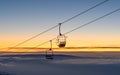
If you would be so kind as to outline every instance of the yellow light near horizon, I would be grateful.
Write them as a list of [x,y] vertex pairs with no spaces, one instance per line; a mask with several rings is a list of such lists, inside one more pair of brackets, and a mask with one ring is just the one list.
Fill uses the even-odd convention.
[[[110,48],[98,48],[100,49],[96,48],[92,48],[82,49],[65,49],[61,48],[63,49],[53,49],[54,52],[120,52],[120,49]],[[40,52],[45,53],[46,49],[13,49],[9,50],[5,49],[0,51],[1,52],[19,52],[17,53],[21,52],[26,53],[32,52],[30,53],[34,52],[39,53],[42,53]]]
[[[66,47],[96,47],[96,46],[100,47],[98,46],[103,47],[107,46],[114,47],[120,47],[120,39],[119,39],[120,37],[114,37],[113,39],[113,37],[102,35],[104,36],[103,38],[101,34],[101,38],[100,36],[95,36],[95,35],[92,37],[89,36],[91,35],[85,36],[87,35],[83,36],[77,36],[77,35],[73,37],[72,36],[67,38],[67,42]],[[9,36],[11,35],[4,37],[3,36],[0,40],[0,48],[5,48],[12,47],[19,43],[19,42],[24,41],[26,37],[25,35],[20,37],[21,36],[17,36],[15,35],[11,37]],[[40,44],[46,41],[46,39],[35,39],[35,40],[28,42],[22,45],[16,47],[34,47],[39,44]],[[91,49],[87,50],[89,49],[78,50],[76,49],[75,51],[105,51],[103,50],[108,51],[112,51],[112,50],[114,51],[113,49],[109,50],[110,49],[106,50],[108,49],[99,50],[101,49]],[[29,50],[29,51],[24,49],[19,51],[20,50],[16,50],[14,49],[10,51],[13,52],[38,52],[40,51],[33,50]],[[50,44],[49,42],[43,45],[37,47],[44,48],[50,48]],[[68,50],[64,49],[64,50],[61,49],[59,50],[60,49],[54,51],[59,51],[63,52],[61,51],[68,52],[73,51],[75,50],[70,49]],[[53,43],[53,48],[58,48],[56,44],[56,40],[54,40]],[[1,49],[0,51],[8,51],[4,49],[5,50]],[[118,49],[115,49],[115,51],[119,51]],[[45,37],[48,39],[51,39],[47,37],[49,36]],[[6,37],[10,37],[8,38],[6,40]]]
[[[93,42],[89,41],[85,42],[81,41],[75,41],[73,42],[67,42],[66,46],[71,47],[76,47],[87,46],[91,46],[89,47],[94,46],[92,47],[97,46],[111,46],[115,47],[113,46],[119,47],[120,46],[120,42],[119,41],[115,42],[117,41],[114,42],[113,40],[111,44],[111,42],[101,41],[98,42],[92,41]],[[4,48],[11,47],[16,45],[16,42],[9,42],[5,41],[7,42],[1,42],[0,47],[0,48]],[[19,46],[17,47],[34,47],[40,43],[38,42],[34,43],[31,43]],[[50,44],[48,43],[45,44],[37,47],[50,48]],[[57,47],[56,43],[53,43],[53,47],[56,48],[57,48]]]

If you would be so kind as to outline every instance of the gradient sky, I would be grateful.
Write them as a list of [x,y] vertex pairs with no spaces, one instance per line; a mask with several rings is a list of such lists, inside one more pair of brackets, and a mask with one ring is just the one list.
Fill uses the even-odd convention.
[[[0,0],[0,48],[10,47],[15,45],[22,41],[23,41],[29,38],[30,37],[35,35],[51,27],[56,25],[61,22],[91,7],[100,2],[105,1],[103,0]],[[120,11],[119,11],[115,13],[91,24],[87,26],[73,32],[67,35],[67,46],[73,46],[71,47],[80,46],[120,46]],[[70,30],[88,22],[94,19],[112,11],[118,8],[120,8],[120,0],[110,0],[102,5],[78,17],[69,22],[62,25],[62,33],[64,33]],[[20,46],[28,46],[33,47],[45,41],[47,41],[57,36],[58,34],[58,28],[57,28],[37,38],[22,45]],[[47,44],[43,46],[50,46]],[[56,41],[54,41],[54,46]]]

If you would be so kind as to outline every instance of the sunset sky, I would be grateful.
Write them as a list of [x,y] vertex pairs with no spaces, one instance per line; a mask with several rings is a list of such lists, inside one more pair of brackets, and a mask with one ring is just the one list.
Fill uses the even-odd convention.
[[[51,27],[56,25],[61,22],[91,7],[105,0],[0,0],[0,48],[5,48],[14,46],[19,43]],[[102,19],[91,24],[87,26],[77,30],[67,35],[67,47],[81,47],[86,46],[84,47],[90,46],[88,47],[102,46],[119,47],[120,45],[120,11],[119,11],[115,13]],[[62,33],[68,32],[69,31],[77,27],[106,14],[110,12],[119,8],[120,8],[120,0],[109,0],[109,1],[86,13],[62,25]],[[56,28],[24,44],[19,46],[20,47],[34,47],[37,45],[56,37],[58,34],[58,28]],[[44,44],[46,45],[44,45],[40,47],[49,47],[49,43]],[[53,41],[53,46],[56,47],[56,40]]]

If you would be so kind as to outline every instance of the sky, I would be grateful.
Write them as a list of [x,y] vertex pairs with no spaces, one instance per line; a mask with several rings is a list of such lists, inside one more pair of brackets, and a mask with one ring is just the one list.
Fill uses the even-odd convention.
[[[15,46],[17,44],[43,31],[62,22],[83,11],[105,0],[0,0],[0,48],[3,48]],[[120,16],[120,11],[119,11],[115,13],[91,24],[87,26],[77,30],[67,35],[67,45],[65,46],[69,47],[94,46],[102,46],[119,47],[120,45],[120,20],[119,22]],[[77,27],[106,14],[110,12],[119,8],[120,8],[120,1],[118,0],[109,0],[109,1],[86,13],[62,25],[61,29],[62,33],[68,32],[69,31]],[[20,47],[33,47],[44,42],[49,40],[57,36],[58,34],[58,28],[56,28],[52,30],[28,42],[24,44],[19,46]],[[49,47],[49,43],[46,44],[41,47]],[[55,48],[56,46],[56,41],[53,41],[53,44]]]

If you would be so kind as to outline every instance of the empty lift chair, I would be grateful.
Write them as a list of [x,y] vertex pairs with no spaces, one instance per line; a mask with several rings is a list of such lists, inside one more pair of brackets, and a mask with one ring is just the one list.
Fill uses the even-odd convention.
[[63,34],[61,34],[61,23],[59,23],[59,35],[57,37],[57,44],[59,48],[61,48],[65,47],[66,43],[66,36]]
[[46,56],[45,54],[46,58],[47,59],[53,59],[53,55],[52,44],[52,40],[50,40],[50,42],[51,48],[47,50],[46,51]]

